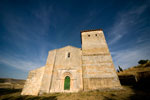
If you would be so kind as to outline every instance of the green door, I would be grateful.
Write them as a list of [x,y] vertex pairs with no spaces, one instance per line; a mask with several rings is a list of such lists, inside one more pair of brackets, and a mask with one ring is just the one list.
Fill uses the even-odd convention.
[[65,77],[64,86],[64,90],[70,90],[70,77],[68,76]]

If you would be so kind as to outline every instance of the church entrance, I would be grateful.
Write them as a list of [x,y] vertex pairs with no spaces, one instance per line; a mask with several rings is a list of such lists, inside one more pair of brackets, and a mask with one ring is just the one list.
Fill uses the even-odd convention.
[[68,76],[65,77],[64,86],[64,90],[70,90],[70,77]]

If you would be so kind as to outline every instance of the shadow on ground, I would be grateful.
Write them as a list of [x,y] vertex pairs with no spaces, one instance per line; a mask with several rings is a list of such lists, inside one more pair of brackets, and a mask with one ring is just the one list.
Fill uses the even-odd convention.
[[21,92],[22,89],[16,89],[4,88],[0,88],[0,97],[2,95],[11,94],[12,93]]
[[148,79],[144,79],[144,78],[137,83],[132,86],[133,92],[134,90],[135,95],[133,95],[129,98],[132,100],[142,100],[142,99],[146,100],[150,100],[150,80],[149,82],[150,78]]
[[47,97],[37,97],[39,96],[35,97],[23,96],[18,96],[16,97],[10,97],[2,99],[3,100],[57,100],[55,96]]
[[22,96],[20,95],[21,91],[21,89],[12,89],[4,88],[0,88],[0,100],[57,100],[56,97],[57,96],[47,96],[49,97],[43,96]]

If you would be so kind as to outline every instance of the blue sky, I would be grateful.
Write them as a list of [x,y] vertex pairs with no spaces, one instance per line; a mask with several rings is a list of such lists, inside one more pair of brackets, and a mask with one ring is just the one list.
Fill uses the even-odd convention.
[[116,68],[120,65],[123,69],[128,68],[131,66],[137,65],[138,60],[143,59],[150,59],[150,6],[149,8],[150,2],[149,0],[0,0],[0,77],[6,77],[13,78],[26,79],[29,71],[40,67],[45,65],[49,49],[50,50],[60,48],[65,46],[70,45],[81,48],[80,32],[81,30],[98,29],[103,29],[114,63]]

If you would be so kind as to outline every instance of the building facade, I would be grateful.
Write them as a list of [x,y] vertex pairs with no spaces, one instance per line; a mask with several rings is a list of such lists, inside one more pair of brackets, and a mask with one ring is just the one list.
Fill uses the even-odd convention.
[[101,89],[116,89],[121,88],[121,86],[113,64],[112,58],[107,45],[104,35],[103,31],[100,29],[98,30],[93,30],[81,31],[81,35],[82,49],[71,46],[66,46],[66,47],[49,51],[46,64],[43,67],[30,71],[27,79],[21,94],[24,95],[38,95],[44,93],[66,92],[72,92],[85,91]]

